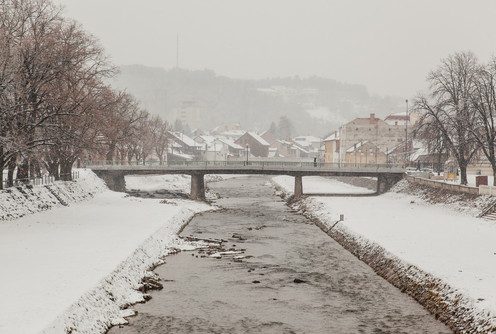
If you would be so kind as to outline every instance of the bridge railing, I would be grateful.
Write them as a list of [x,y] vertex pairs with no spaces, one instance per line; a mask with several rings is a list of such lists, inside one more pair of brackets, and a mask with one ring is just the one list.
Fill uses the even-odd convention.
[[313,162],[295,161],[291,162],[285,161],[258,161],[254,160],[242,161],[226,160],[228,161],[169,161],[161,163],[158,161],[133,162],[123,161],[87,161],[82,165],[91,168],[117,169],[125,167],[129,167],[133,169],[160,168],[200,168],[220,168],[224,167],[231,168],[235,167],[244,168],[259,168],[263,169],[278,168],[303,169],[313,169],[313,168],[330,170],[341,169],[356,169],[379,170],[399,170],[403,169],[403,165],[390,163],[384,164],[358,163],[331,163]]

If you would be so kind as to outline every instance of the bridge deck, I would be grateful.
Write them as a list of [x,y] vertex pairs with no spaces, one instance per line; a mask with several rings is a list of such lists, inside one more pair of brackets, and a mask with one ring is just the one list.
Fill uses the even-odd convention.
[[403,174],[405,169],[393,164],[356,164],[334,163],[292,162],[244,161],[189,161],[187,162],[170,162],[166,164],[148,163],[136,165],[119,163],[103,164],[90,164],[86,165],[93,170],[110,170],[121,171],[127,173],[131,173],[135,172],[139,174],[163,173],[172,174],[178,173],[191,174],[266,174],[311,175],[345,175],[368,176],[376,176],[379,174]]

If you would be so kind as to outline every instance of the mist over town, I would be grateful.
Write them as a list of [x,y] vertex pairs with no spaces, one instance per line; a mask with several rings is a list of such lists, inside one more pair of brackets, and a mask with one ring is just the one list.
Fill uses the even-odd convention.
[[153,0],[142,2],[127,0],[0,0],[0,269],[0,334],[234,333],[496,333],[496,257],[496,61],[493,43],[495,3],[491,1],[371,1],[233,0]]

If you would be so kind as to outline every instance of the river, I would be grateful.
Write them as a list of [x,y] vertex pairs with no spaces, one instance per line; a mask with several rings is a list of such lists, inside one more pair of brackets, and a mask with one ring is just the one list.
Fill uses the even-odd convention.
[[163,279],[164,290],[151,292],[152,301],[131,307],[138,311],[138,315],[129,319],[130,325],[112,328],[108,334],[148,333],[350,333],[453,333],[410,297],[402,293],[375,273],[304,217],[294,212],[278,197],[274,195],[274,189],[267,186],[268,177],[248,176],[208,184],[209,188],[221,196],[214,203],[224,209],[214,212],[204,213],[194,218],[182,232],[181,236],[223,240],[221,249],[212,249],[184,252],[168,257],[167,263],[156,268],[155,272]]

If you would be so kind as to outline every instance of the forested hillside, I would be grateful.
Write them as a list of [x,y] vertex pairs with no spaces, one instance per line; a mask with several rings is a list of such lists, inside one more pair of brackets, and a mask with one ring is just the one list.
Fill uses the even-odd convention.
[[204,109],[203,130],[208,130],[223,122],[236,122],[246,129],[263,131],[269,127],[271,122],[277,123],[281,116],[287,116],[294,126],[295,134],[314,134],[323,136],[345,122],[357,117],[365,117],[370,113],[374,113],[379,117],[402,110],[403,100],[398,98],[370,96],[365,86],[341,83],[334,80],[317,77],[302,78],[298,77],[274,78],[259,80],[249,80],[233,79],[216,75],[212,70],[192,71],[175,68],[168,70],[137,65],[120,67],[121,72],[115,79],[113,84],[118,88],[127,90],[139,99],[152,114],[160,114],[173,125],[175,121],[174,109],[180,107],[184,101],[193,101],[195,105]]

